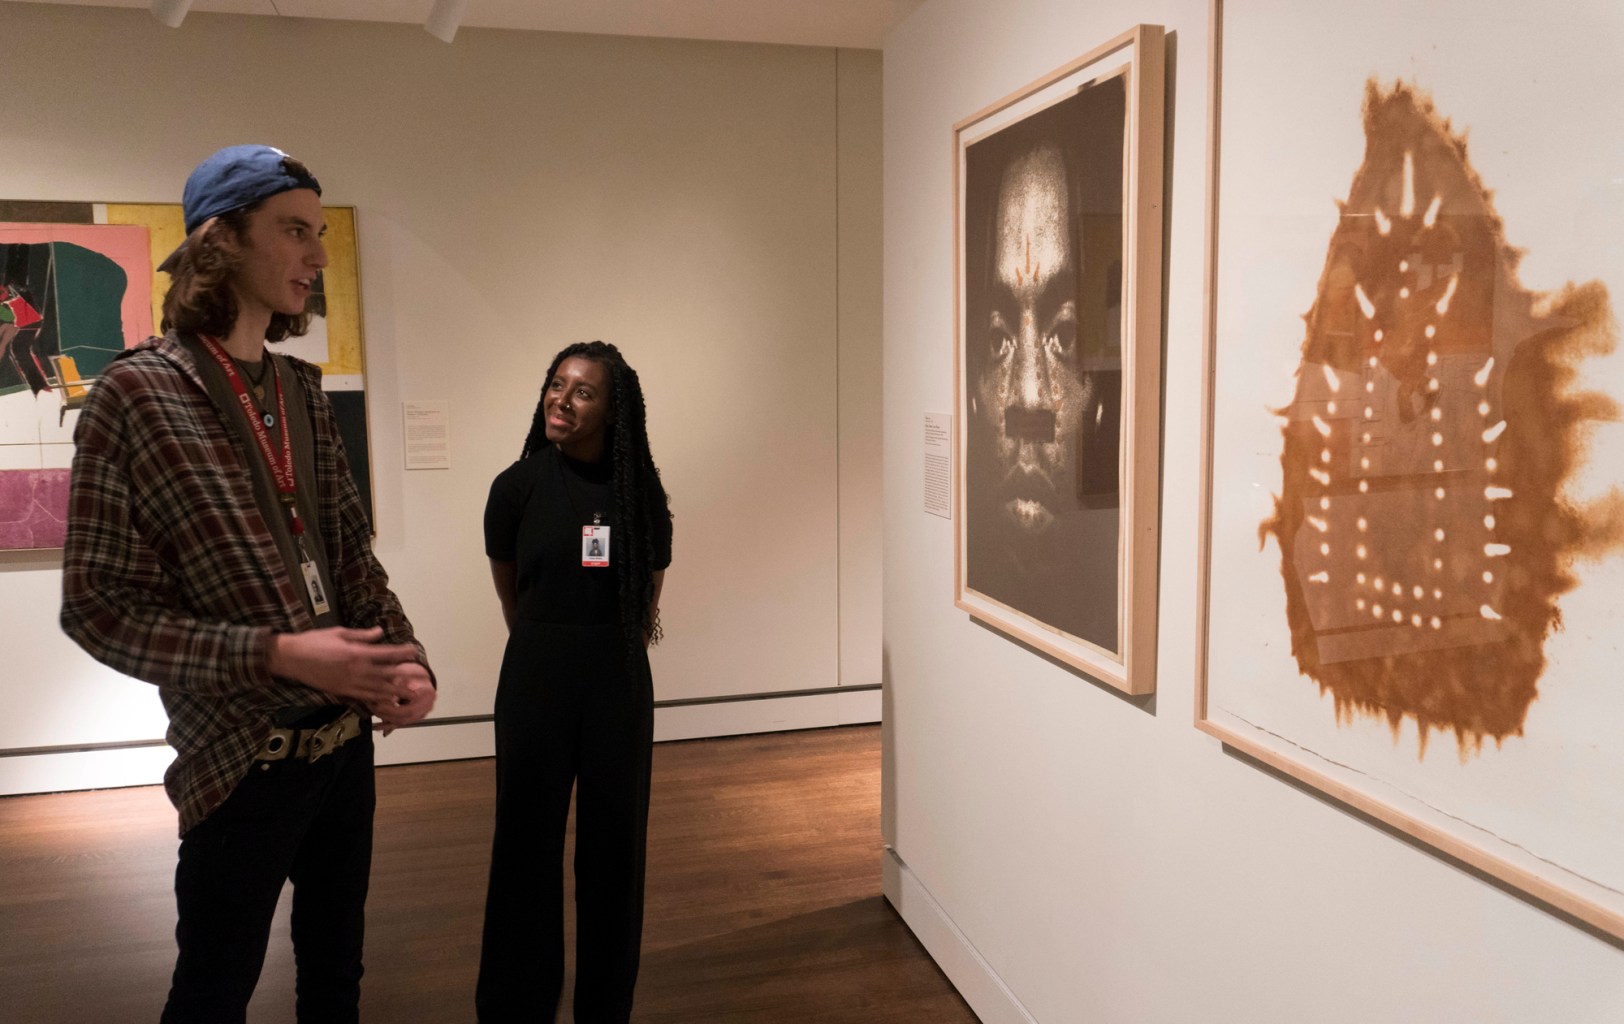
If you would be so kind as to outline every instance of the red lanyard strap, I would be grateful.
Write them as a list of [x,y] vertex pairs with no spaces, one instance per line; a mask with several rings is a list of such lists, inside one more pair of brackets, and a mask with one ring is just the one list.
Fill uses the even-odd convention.
[[233,361],[216,339],[206,335],[199,335],[206,349],[219,365],[230,383],[257,442],[258,448],[270,471],[281,502],[288,509],[292,532],[299,536],[305,531],[296,509],[296,487],[284,396],[279,377],[273,370],[272,374],[277,406],[277,418],[280,429],[281,459],[276,458],[266,425],[257,414],[245,384]]

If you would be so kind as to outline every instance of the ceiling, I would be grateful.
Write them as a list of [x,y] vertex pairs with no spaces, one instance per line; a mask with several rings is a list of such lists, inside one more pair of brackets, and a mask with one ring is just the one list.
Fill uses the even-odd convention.
[[[462,28],[496,28],[879,49],[886,31],[920,6],[925,0],[468,0]],[[431,0],[194,0],[192,12],[423,24]],[[49,2],[87,6],[146,8],[150,0],[44,0]]]

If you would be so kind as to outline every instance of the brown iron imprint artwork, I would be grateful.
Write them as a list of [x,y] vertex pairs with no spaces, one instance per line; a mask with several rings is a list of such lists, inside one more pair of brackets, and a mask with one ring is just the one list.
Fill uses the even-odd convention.
[[1579,380],[1582,360],[1614,351],[1618,333],[1606,288],[1597,280],[1536,294],[1518,282],[1519,251],[1508,244],[1490,194],[1468,160],[1467,145],[1418,88],[1401,82],[1384,92],[1372,78],[1364,98],[1365,157],[1341,210],[1306,326],[1294,400],[1283,412],[1282,492],[1258,535],[1279,540],[1293,654],[1301,671],[1333,697],[1339,724],[1364,714],[1386,720],[1396,739],[1406,716],[1417,724],[1423,757],[1432,729],[1453,731],[1463,760],[1491,739],[1520,735],[1546,663],[1545,639],[1561,625],[1558,597],[1574,587],[1573,559],[1600,555],[1624,542],[1624,501],[1618,490],[1587,506],[1568,499],[1564,488],[1584,461],[1589,428],[1619,415],[1615,403]]

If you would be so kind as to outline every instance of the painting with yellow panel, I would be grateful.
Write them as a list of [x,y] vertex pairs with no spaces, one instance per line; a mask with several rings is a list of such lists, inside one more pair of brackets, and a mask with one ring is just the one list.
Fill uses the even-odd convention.
[[330,261],[324,272],[329,355],[323,366],[324,373],[330,375],[363,375],[365,362],[361,325],[357,234],[354,207],[326,207],[324,211],[327,223],[325,239]]
[[[155,268],[182,243],[185,236],[181,207],[177,204],[108,204],[103,222],[109,224],[138,226],[146,229],[151,266]],[[169,284],[169,275],[154,272],[148,285],[152,311],[151,323],[155,332],[162,321],[162,302]]]
[[[154,269],[184,240],[183,211],[179,204],[115,204],[0,200],[0,337],[0,549],[60,548],[65,527],[67,482],[77,411],[108,360],[160,329],[169,276]],[[273,350],[313,362],[323,370],[323,390],[334,409],[354,478],[366,507],[371,510],[370,457],[365,398],[365,352],[361,324],[356,219],[353,207],[326,207],[328,262],[310,298],[311,322],[306,335],[274,344]]]
[[[324,239],[330,260],[322,275],[323,281],[312,301],[318,312],[325,311],[326,358],[311,360],[321,367],[325,376],[357,377],[364,376],[364,348],[361,332],[356,223],[354,207],[323,207],[328,226]],[[103,223],[140,226],[147,229],[154,268],[185,240],[183,213],[180,204],[106,204]],[[155,273],[151,283],[152,321],[155,326],[162,322],[162,304],[169,282],[167,275]]]

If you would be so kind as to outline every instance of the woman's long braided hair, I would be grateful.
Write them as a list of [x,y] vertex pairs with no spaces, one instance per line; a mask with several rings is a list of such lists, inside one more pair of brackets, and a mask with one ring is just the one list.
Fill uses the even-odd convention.
[[628,554],[616,558],[620,621],[629,657],[632,661],[642,648],[644,632],[654,644],[664,635],[657,614],[650,611],[654,596],[653,565],[656,541],[671,518],[668,500],[650,450],[647,433],[645,403],[638,376],[613,344],[594,341],[569,345],[555,356],[547,371],[520,458],[525,459],[551,445],[545,435],[545,405],[549,385],[565,360],[574,357],[595,361],[606,369],[610,382],[610,420],[606,427],[605,449],[612,457],[611,487],[616,514],[615,550]]

